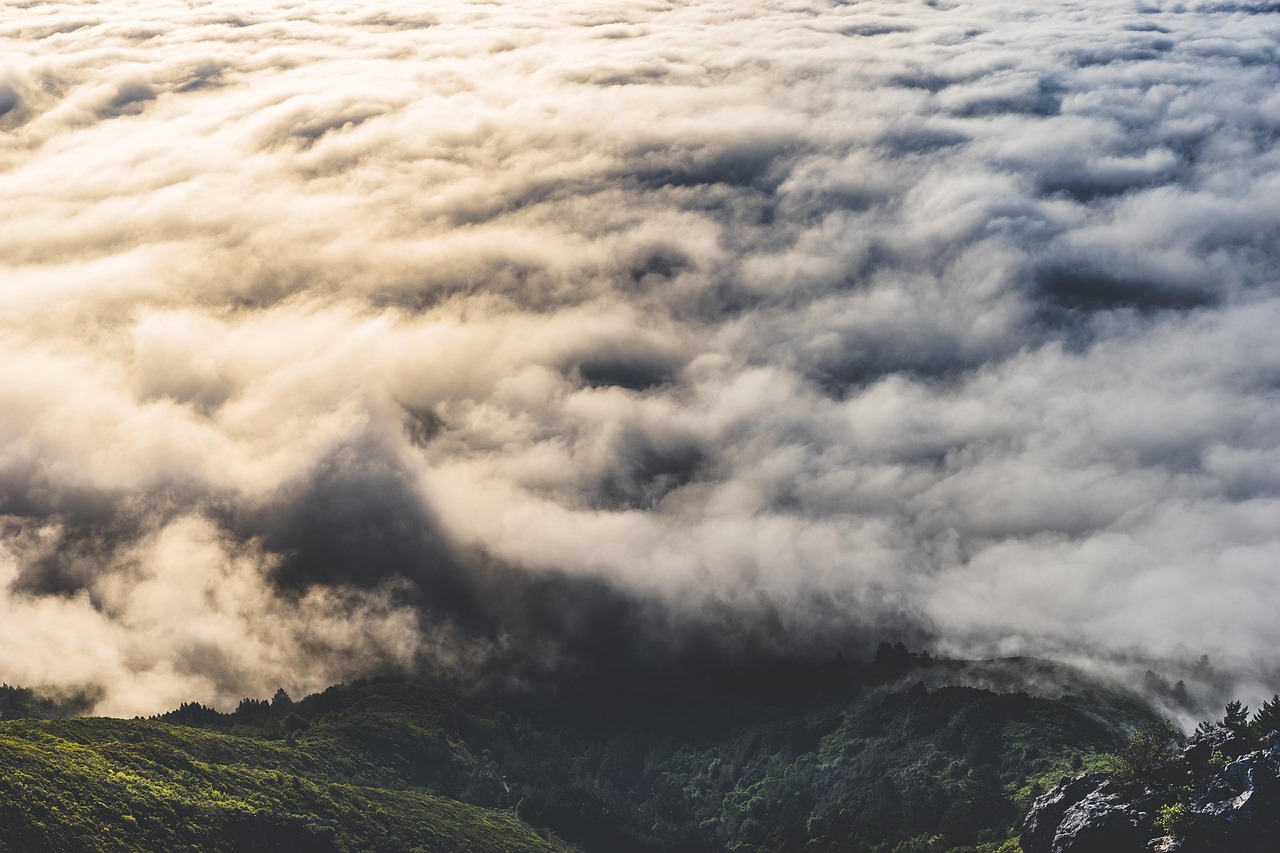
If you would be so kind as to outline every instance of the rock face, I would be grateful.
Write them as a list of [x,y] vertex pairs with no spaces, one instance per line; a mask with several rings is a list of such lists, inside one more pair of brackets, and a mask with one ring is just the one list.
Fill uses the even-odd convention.
[[1215,753],[1230,759],[1240,758],[1254,750],[1254,746],[1241,734],[1221,728],[1206,732],[1198,731],[1190,737],[1182,751],[1183,756],[1190,770],[1198,775],[1207,769]]
[[[1263,748],[1232,732],[1212,732],[1191,737],[1181,755],[1193,781],[1191,794],[1171,788],[1159,788],[1127,797],[1098,772],[1062,780],[1058,786],[1036,800],[1025,820],[1021,843],[1024,853],[1144,853],[1155,850],[1185,853],[1273,853],[1280,849],[1280,738],[1263,738]],[[1182,801],[1184,816],[1179,838],[1165,836],[1157,821],[1162,808]],[[1219,769],[1217,764],[1229,756],[1237,758]]]
[[1105,785],[1106,777],[1101,773],[1091,773],[1073,778],[1063,778],[1055,788],[1036,799],[1024,822],[1021,845],[1025,853],[1048,853],[1052,850],[1054,838],[1068,810]]
[[1189,808],[1192,818],[1188,839],[1199,843],[1202,849],[1220,839],[1235,851],[1274,851],[1280,848],[1280,746],[1269,750],[1253,752],[1229,764],[1214,777],[1207,789]]
[[1172,801],[1172,796],[1164,792],[1152,792],[1127,801],[1102,773],[1092,773],[1071,779],[1065,779],[1056,788],[1037,799],[1026,819],[1021,843],[1024,853],[1127,853],[1134,850],[1146,850],[1147,841],[1159,834],[1155,829],[1155,821],[1160,807]]
[[1123,802],[1118,794],[1108,790],[1109,786],[1104,785],[1067,810],[1055,833],[1051,849],[1052,853],[1122,853],[1142,847],[1149,836],[1149,817]]

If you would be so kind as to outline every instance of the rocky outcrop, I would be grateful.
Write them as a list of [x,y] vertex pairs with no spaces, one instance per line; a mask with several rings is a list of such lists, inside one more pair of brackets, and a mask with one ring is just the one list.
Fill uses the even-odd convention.
[[1127,853],[1134,850],[1146,850],[1147,841],[1160,834],[1155,830],[1157,816],[1161,807],[1173,801],[1172,794],[1163,791],[1149,792],[1138,798],[1126,798],[1100,773],[1093,773],[1071,779],[1066,779],[1050,792],[1037,799],[1026,820],[1021,843],[1024,853]]
[[1207,849],[1225,849],[1236,851],[1280,851],[1280,746],[1269,750],[1253,752],[1227,765],[1211,781],[1206,791],[1191,804],[1188,839]]
[[1106,783],[1106,775],[1101,773],[1089,773],[1073,778],[1063,778],[1055,788],[1038,798],[1025,819],[1021,844],[1025,853],[1048,853],[1052,848],[1054,838],[1067,811],[1098,790]]
[[1201,775],[1209,768],[1216,755],[1230,759],[1240,758],[1257,748],[1248,739],[1239,733],[1226,729],[1216,728],[1208,732],[1198,731],[1188,739],[1182,751],[1183,757],[1193,774]]
[[[1036,801],[1025,819],[1021,843],[1024,853],[1146,853],[1153,850],[1183,853],[1269,853],[1280,849],[1280,738],[1263,739],[1263,748],[1232,732],[1212,732],[1195,735],[1182,751],[1182,762],[1193,782],[1189,796],[1186,790],[1163,786],[1134,795],[1122,792],[1102,774],[1094,773],[1066,779]],[[1180,802],[1181,817],[1176,837],[1163,834],[1167,827],[1159,819],[1163,808]],[[1219,762],[1236,757],[1224,766]]]
[[1055,833],[1050,850],[1054,853],[1124,853],[1141,847],[1149,835],[1149,816],[1137,811],[1104,785],[1067,810]]

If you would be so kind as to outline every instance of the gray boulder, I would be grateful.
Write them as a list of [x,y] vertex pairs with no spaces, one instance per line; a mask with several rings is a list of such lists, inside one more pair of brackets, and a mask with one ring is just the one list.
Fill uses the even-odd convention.
[[1021,842],[1024,853],[1123,853],[1145,849],[1146,842],[1154,836],[1154,819],[1159,806],[1170,799],[1162,793],[1149,794],[1128,802],[1108,781],[1105,774],[1095,772],[1063,780],[1054,789],[1037,799],[1024,822]]
[[1106,781],[1106,774],[1094,772],[1071,778],[1064,777],[1055,788],[1037,798],[1024,820],[1021,844],[1024,853],[1051,853],[1056,832],[1068,810],[1104,785]]
[[1053,838],[1049,853],[1126,853],[1145,849],[1147,841],[1152,837],[1152,820],[1150,814],[1139,810],[1103,785],[1066,810]]
[[1216,728],[1208,732],[1198,731],[1189,737],[1181,752],[1191,772],[1200,775],[1207,771],[1215,753],[1219,754],[1229,760],[1239,758],[1254,750],[1252,744],[1240,734],[1226,729]]
[[1253,752],[1229,764],[1211,780],[1205,792],[1189,806],[1191,828],[1190,835],[1202,849],[1227,849],[1221,845],[1228,844],[1233,851],[1272,851],[1280,848],[1280,754],[1280,749]]

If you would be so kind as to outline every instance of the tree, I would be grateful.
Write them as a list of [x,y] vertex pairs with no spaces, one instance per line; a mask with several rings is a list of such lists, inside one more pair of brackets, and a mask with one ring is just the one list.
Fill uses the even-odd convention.
[[1182,735],[1169,720],[1158,720],[1140,726],[1112,759],[1111,773],[1113,781],[1122,788],[1132,791],[1155,787],[1174,781],[1182,770],[1181,757],[1176,750]]
[[1232,701],[1225,706],[1225,715],[1221,722],[1219,727],[1241,735],[1247,735],[1249,727],[1249,708],[1238,701]]
[[281,722],[281,728],[285,735],[295,734],[300,731],[306,731],[309,727],[309,722],[301,717],[295,711],[290,711],[284,717]]
[[1274,731],[1280,731],[1280,694],[1274,695],[1271,700],[1265,701],[1255,714],[1253,721],[1250,725],[1252,732],[1256,737],[1261,738]]

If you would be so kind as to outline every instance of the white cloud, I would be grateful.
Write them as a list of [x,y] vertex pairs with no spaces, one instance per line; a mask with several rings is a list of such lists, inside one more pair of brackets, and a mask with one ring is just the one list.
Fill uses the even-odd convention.
[[[0,513],[3,517],[4,680],[64,689],[101,684],[106,711],[152,711],[185,698],[222,703],[284,683],[305,690],[376,664],[408,666],[425,655],[470,664],[485,653],[434,615],[418,620],[403,585],[434,583],[419,562],[478,549],[534,576],[562,570],[661,597],[690,619],[704,606],[773,604],[798,647],[857,625],[871,631],[914,623],[950,651],[1194,657],[1205,651],[1247,675],[1263,668],[1276,640],[1266,602],[1277,551],[1280,325],[1276,15],[1168,5],[865,2],[436,4],[66,2],[0,11]],[[348,553],[342,572],[299,564],[298,532],[325,528]],[[392,521],[360,516],[359,498],[324,503],[334,483],[366,487]],[[317,579],[294,608],[280,578]]]

